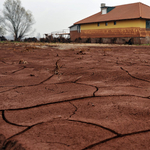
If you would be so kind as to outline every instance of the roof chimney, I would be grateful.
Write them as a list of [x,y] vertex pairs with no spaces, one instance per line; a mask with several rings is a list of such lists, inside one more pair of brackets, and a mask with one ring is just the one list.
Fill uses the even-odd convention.
[[102,14],[107,14],[107,6],[106,8],[105,3],[101,3],[101,10]]
[[101,8],[104,7],[105,7],[105,3],[101,3]]

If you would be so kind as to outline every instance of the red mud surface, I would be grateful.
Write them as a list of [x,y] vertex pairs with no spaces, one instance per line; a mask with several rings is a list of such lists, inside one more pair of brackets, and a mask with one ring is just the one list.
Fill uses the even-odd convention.
[[92,45],[68,44],[62,44],[58,45],[46,44],[12,43],[1,43],[0,46],[0,150],[84,150],[88,149],[95,150],[150,150],[150,47],[146,46],[130,46],[108,45],[90,44]]

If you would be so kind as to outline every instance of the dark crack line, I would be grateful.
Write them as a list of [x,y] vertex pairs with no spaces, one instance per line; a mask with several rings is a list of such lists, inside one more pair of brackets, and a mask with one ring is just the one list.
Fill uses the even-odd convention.
[[115,137],[109,138],[104,140],[90,145],[82,149],[83,150],[91,149],[92,148],[103,143],[110,141],[114,139],[118,138],[118,136],[113,136]]
[[54,74],[52,75],[46,79],[41,82],[37,84],[30,85],[22,86],[17,86],[11,89],[5,91],[1,91],[0,93],[4,93],[7,92],[20,88],[29,87],[38,86],[42,84],[50,79],[54,76]]
[[5,91],[1,91],[0,93],[3,93],[8,92],[19,88],[26,87],[24,86],[19,86],[15,87],[11,89],[9,89]]
[[18,135],[22,134],[31,128],[32,127],[29,127],[24,130],[8,138],[4,141],[2,150],[5,150],[6,147],[8,142],[9,142],[10,139]]
[[9,143],[9,139],[10,140],[16,136],[20,135],[24,133],[29,130],[35,126],[40,125],[38,124],[43,124],[45,122],[40,122],[42,123],[38,123],[34,125],[28,127],[24,130],[14,135],[13,135],[5,140],[3,144],[3,148],[4,150],[8,141]]
[[20,71],[25,69],[27,67],[25,66],[21,68],[20,69],[13,72],[11,73],[13,74]]
[[132,75],[126,70],[121,67],[119,68],[124,71],[130,76],[135,79],[143,81],[150,83],[150,81],[136,77]]
[[77,84],[89,86],[96,88],[96,91],[93,92],[93,97],[95,97],[95,93],[100,89],[96,86],[87,84],[81,83],[74,83]]
[[[112,97],[129,97],[127,96],[133,97],[137,97],[141,98],[150,99],[150,97],[143,97],[135,95],[105,95],[101,96],[97,96],[94,97],[92,96],[88,96],[82,97],[71,99],[59,101],[47,103],[45,104],[41,104],[33,106],[26,107],[22,108],[12,109],[5,109],[7,111],[24,110],[30,109],[34,108],[37,108],[43,106],[56,104],[60,104],[63,103],[76,101],[90,98],[94,98],[98,97],[96,98]],[[0,111],[3,111],[3,109],[1,110]]]
[[2,117],[5,122],[12,125],[20,127],[28,127],[30,126],[19,125],[11,122],[7,120],[7,118],[5,116],[5,110],[3,110],[2,113]]
[[123,133],[120,137],[130,136],[133,135],[145,133],[150,132],[150,129],[149,129],[147,130],[146,130],[135,132],[124,134]]
[[150,132],[150,128],[149,130],[147,130],[136,132],[125,134],[120,134],[119,136],[115,136],[111,138],[106,139],[102,141],[92,144],[88,146],[81,150],[85,150],[90,149],[96,146],[107,142],[112,140],[120,138],[134,135],[139,134]]
[[96,93],[99,89],[99,88],[95,86],[96,90],[93,94],[93,96],[94,98]]
[[89,122],[87,122],[79,120],[74,120],[68,119],[68,121],[75,122],[83,123],[86,124],[99,127],[108,131],[118,136],[120,136],[122,135],[113,130],[109,128],[102,126],[101,125]]
[[5,64],[7,63],[4,61],[0,61]]
[[70,115],[70,119],[74,114],[75,116],[75,112],[76,113],[78,109],[73,103],[69,102],[75,109],[74,112]]
[[2,63],[7,64],[5,61],[1,60]]
[[51,79],[55,74],[52,75],[46,79],[41,82],[37,84],[25,86],[26,87],[37,86],[42,84],[47,81]]

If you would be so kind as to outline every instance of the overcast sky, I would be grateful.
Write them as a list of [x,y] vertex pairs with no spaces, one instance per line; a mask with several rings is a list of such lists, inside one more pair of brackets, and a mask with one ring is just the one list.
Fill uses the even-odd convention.
[[[105,2],[107,6],[113,6],[131,3],[138,2],[140,1],[132,0],[128,0],[124,1],[118,0],[107,0],[103,1],[97,0],[21,0],[22,4],[22,5],[26,10],[30,10],[32,13],[34,17],[36,24],[35,22],[34,28],[36,29],[35,36],[39,33],[40,33],[42,38],[44,33],[50,33],[54,31],[60,31],[64,29],[66,29],[74,23],[78,21],[96,13],[100,11],[100,4]],[[3,4],[5,0],[0,0],[0,10],[4,9],[3,8]],[[148,0],[144,0],[141,2],[150,6],[150,1]]]

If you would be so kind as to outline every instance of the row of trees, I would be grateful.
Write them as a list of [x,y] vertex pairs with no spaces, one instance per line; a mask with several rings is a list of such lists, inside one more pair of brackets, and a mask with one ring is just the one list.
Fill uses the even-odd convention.
[[3,5],[4,7],[2,13],[0,17],[0,34],[3,35],[7,32],[11,33],[13,36],[15,41],[18,41],[27,36],[33,32],[32,26],[34,23],[34,19],[32,13],[24,8],[23,6],[22,8],[21,1],[19,0],[6,0]]

